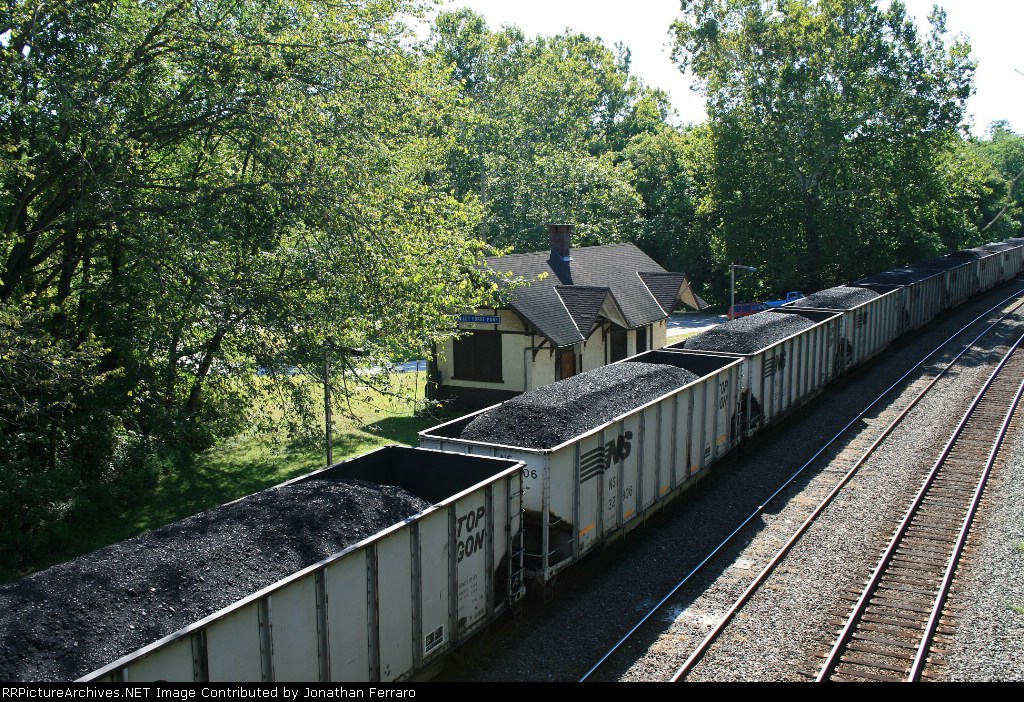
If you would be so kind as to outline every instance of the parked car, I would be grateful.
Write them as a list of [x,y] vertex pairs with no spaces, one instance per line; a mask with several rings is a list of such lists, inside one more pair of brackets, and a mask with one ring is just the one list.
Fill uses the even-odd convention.
[[803,293],[799,291],[791,291],[786,294],[786,299],[773,300],[765,301],[763,304],[770,308],[778,308],[795,301],[804,297]]
[[751,303],[737,303],[730,308],[727,315],[729,320],[751,315],[769,309],[764,303],[756,302]]

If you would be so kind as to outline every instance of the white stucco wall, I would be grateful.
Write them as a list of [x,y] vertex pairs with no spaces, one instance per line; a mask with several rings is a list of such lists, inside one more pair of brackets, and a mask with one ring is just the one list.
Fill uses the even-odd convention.
[[[532,389],[555,382],[556,378],[555,368],[556,366],[556,355],[548,343],[537,354],[531,365],[531,381],[529,389]],[[528,361],[533,358],[532,351],[527,357]],[[536,337],[537,344],[541,343],[541,337]]]
[[580,372],[592,370],[605,364],[606,356],[601,331],[598,329],[593,332],[582,348],[582,363],[580,368]]
[[[510,332],[502,335],[502,383],[463,380],[453,378],[453,340],[447,340],[438,362],[442,386],[483,388],[515,392],[524,392],[556,381],[556,354],[548,342],[534,355],[532,347],[541,345],[544,339],[538,335],[529,333],[521,319],[512,310],[481,310],[474,313],[480,315],[493,315],[501,317],[501,324],[460,323],[459,328],[463,330],[480,330]],[[577,372],[589,371],[608,363],[608,337],[603,337],[600,329],[594,331],[586,341],[573,347],[577,357]],[[653,324],[650,349],[663,348],[667,342],[667,321],[663,320]],[[637,335],[645,333],[646,327],[629,331],[627,335],[627,357],[637,354]]]
[[667,345],[667,334],[668,322],[667,319],[656,322],[653,326],[653,342],[652,349],[660,349]]
[[[473,314],[500,316],[501,324],[459,323],[459,329],[466,331],[482,330],[489,331],[512,332],[502,334],[502,383],[463,380],[454,378],[453,340],[447,340],[437,361],[441,376],[440,383],[447,386],[461,387],[487,388],[517,392],[522,392],[529,388],[524,384],[524,358],[528,360],[532,358],[532,353],[524,351],[531,343],[532,336],[527,331],[521,319],[512,310],[478,310]],[[525,379],[528,384],[530,378],[530,369],[527,367]]]

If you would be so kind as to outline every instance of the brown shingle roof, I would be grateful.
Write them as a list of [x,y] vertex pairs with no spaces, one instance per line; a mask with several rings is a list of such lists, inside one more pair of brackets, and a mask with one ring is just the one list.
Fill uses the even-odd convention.
[[577,328],[584,338],[588,337],[597,322],[597,318],[606,300],[611,294],[611,290],[605,287],[558,285],[554,288],[572,317]]
[[[583,341],[590,332],[606,297],[610,296],[622,315],[628,329],[642,326],[667,318],[679,300],[700,310],[706,303],[691,292],[685,274],[668,272],[633,244],[626,243],[571,249],[569,262],[549,251],[487,258],[487,265],[495,271],[511,273],[513,277],[528,281],[530,285],[514,289],[510,306],[531,323],[557,346]],[[606,291],[598,305],[599,291]]]
[[671,314],[680,300],[686,304],[698,310],[706,308],[708,304],[691,290],[687,276],[682,273],[639,272],[638,275],[650,291],[652,295],[667,315]]

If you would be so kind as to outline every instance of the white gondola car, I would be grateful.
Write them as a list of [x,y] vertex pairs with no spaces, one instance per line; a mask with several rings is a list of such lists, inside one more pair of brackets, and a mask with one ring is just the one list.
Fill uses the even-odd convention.
[[1024,272],[1024,238],[1012,238],[1002,242],[1013,247],[1007,257],[1009,261],[1008,269],[1010,278],[1017,276]]
[[[418,433],[421,447],[508,458],[525,463],[524,498],[527,541],[525,559],[527,575],[545,586],[561,571],[597,547],[641,524],[644,516],[659,509],[706,474],[713,463],[725,455],[737,441],[730,428],[735,419],[742,358],[719,355],[682,354],[657,349],[633,356],[616,363],[640,362],[681,368],[696,375],[698,379],[549,448],[507,445],[462,438],[463,430],[476,418],[502,406],[498,404]],[[585,387],[586,373],[552,384]]]
[[[900,290],[896,289],[880,293],[850,286],[838,286],[786,304],[785,309],[813,309],[840,313],[839,339],[836,351],[837,366],[840,373],[856,367],[883,351],[900,333],[902,302]],[[848,304],[836,303],[844,298],[852,301]],[[843,295],[842,291],[849,291],[849,295]],[[861,295],[857,295],[857,290],[862,290]]]
[[1003,281],[1003,271],[1002,258],[999,252],[986,249],[982,246],[971,249],[966,249],[950,254],[950,256],[975,261],[977,265],[978,289],[979,293],[987,292]]
[[901,334],[923,326],[931,322],[947,308],[945,282],[941,271],[930,269],[898,268],[855,281],[850,285],[866,287],[882,294],[902,287],[903,304]]
[[744,320],[771,319],[771,315],[796,315],[808,325],[786,337],[772,342],[754,351],[740,353],[722,350],[699,350],[689,348],[690,339],[666,346],[665,350],[720,354],[743,359],[738,415],[735,430],[739,436],[750,436],[794,411],[817,395],[840,371],[836,351],[840,336],[841,314],[835,311],[806,310],[784,307],[724,323],[706,334],[717,332],[727,333],[731,325],[744,325]]
[[951,309],[963,303],[978,293],[979,289],[979,263],[976,259],[948,256],[941,256],[924,260],[914,265],[913,269],[920,269],[941,271],[945,293],[945,304],[944,309]]
[[[512,460],[451,454],[401,446],[388,446],[276,487],[312,480],[360,480],[400,487],[431,502],[432,506],[295,573],[188,626],[81,677],[79,681],[218,681],[271,682],[294,681],[393,682],[413,679],[496,618],[525,593],[521,561],[522,464]],[[188,543],[180,544],[187,557]]]
[[988,251],[998,254],[1000,273],[998,282],[1006,282],[1015,277],[1020,272],[1021,264],[1021,246],[1010,242],[996,242],[983,245],[981,248]]

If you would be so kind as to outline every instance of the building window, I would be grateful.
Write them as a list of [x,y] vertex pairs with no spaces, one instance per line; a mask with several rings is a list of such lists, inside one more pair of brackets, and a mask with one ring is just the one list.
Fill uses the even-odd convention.
[[628,330],[613,325],[613,328],[609,335],[609,362],[615,362],[626,358],[628,353]]
[[556,369],[556,380],[565,379],[576,375],[576,355],[573,347],[558,349]]
[[651,327],[646,326],[636,329],[636,353],[639,354],[648,350],[648,337]]
[[453,378],[461,380],[502,383],[502,353],[501,334],[496,332],[477,331],[454,340],[453,367]]

